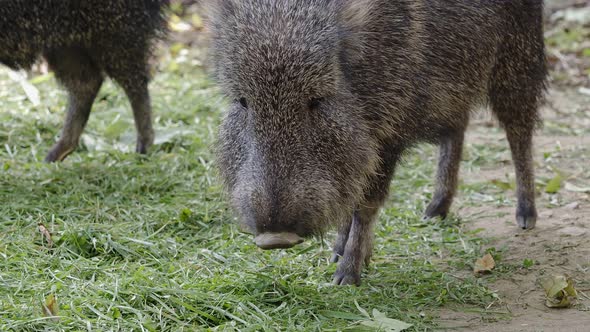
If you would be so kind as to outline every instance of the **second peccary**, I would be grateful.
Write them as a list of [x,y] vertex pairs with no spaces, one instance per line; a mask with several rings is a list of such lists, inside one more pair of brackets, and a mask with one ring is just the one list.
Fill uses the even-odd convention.
[[165,33],[165,9],[168,5],[169,0],[51,0],[39,1],[27,0],[2,1],[0,8],[0,62],[14,69],[28,69],[40,56],[44,56],[59,82],[67,89],[69,96],[66,117],[61,137],[45,158],[49,162],[62,160],[75,149],[89,116],[93,102],[103,82],[105,74],[122,86],[131,102],[138,134],[136,151],[144,154],[154,140],[150,100],[148,89],[149,74],[148,61],[155,40]]
[[378,212],[387,196],[390,181],[404,151],[420,142],[440,144],[440,152],[436,191],[425,213],[425,217],[446,216],[455,193],[464,134],[471,112],[480,105],[488,104],[506,131],[516,170],[518,205],[515,213],[518,226],[524,229],[534,228],[537,219],[531,148],[533,131],[540,121],[538,109],[543,97],[547,72],[544,51],[541,0],[489,1],[485,0],[214,0],[210,10],[210,26],[215,74],[224,92],[233,102],[227,111],[220,130],[218,153],[219,167],[231,201],[244,226],[254,233],[256,245],[264,249],[292,247],[306,237],[323,233],[331,225],[339,228],[332,261],[340,263],[332,281],[337,284],[359,284],[363,263],[368,262],[372,249],[372,228]]

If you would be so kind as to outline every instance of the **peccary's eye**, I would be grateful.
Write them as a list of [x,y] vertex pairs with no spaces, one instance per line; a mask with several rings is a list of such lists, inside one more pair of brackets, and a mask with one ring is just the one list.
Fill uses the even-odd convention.
[[246,98],[243,97],[238,100],[238,101],[242,107],[247,108],[248,108],[248,104]]
[[324,100],[321,98],[312,98],[308,103],[308,107],[310,110],[314,110],[318,108],[322,102]]

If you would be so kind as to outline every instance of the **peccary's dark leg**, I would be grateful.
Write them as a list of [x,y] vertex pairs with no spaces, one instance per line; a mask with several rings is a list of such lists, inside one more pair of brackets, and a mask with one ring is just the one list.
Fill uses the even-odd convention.
[[146,81],[136,88],[131,88],[133,89],[126,88],[126,92],[132,106],[137,133],[136,153],[147,154],[149,147],[154,143],[155,134],[152,125],[152,120],[151,103]]
[[[338,267],[333,278],[333,283],[339,285],[359,285],[361,272],[364,264],[368,264],[372,253],[373,245],[373,226],[380,208],[383,204],[387,196],[390,183],[397,163],[400,157],[400,153],[401,149],[389,148],[382,155],[382,163],[379,171],[371,181],[371,185],[365,195],[364,201],[358,206],[351,219],[349,230],[345,245],[341,254],[336,250],[341,250],[338,246],[342,244],[337,241],[334,251],[334,255],[341,255]],[[346,225],[339,231],[338,240],[342,240],[345,235]]]
[[350,230],[352,223],[352,218],[348,218],[348,220],[341,225],[338,231],[337,237],[333,247],[333,251],[332,256],[330,260],[331,263],[337,263],[340,258],[344,253]]
[[106,61],[105,67],[108,74],[118,83],[122,86],[129,99],[133,112],[137,134],[137,139],[136,152],[145,154],[153,143],[155,134],[152,125],[152,115],[150,97],[148,89],[149,75],[147,60],[149,52],[147,46],[143,51],[140,47],[132,52],[125,50],[119,52],[114,51],[107,56],[111,59]]
[[339,261],[337,270],[334,275],[333,283],[339,285],[360,285],[360,279],[363,263],[367,264],[370,259],[372,249],[373,233],[373,225],[381,204],[377,206],[369,207],[363,207],[354,212],[351,223],[350,231],[342,257]]
[[[510,91],[503,89],[493,90],[492,100],[494,111],[506,131],[507,137],[511,150],[515,169],[517,189],[517,201],[516,218],[518,226],[523,229],[530,229],[534,228],[536,224],[537,214],[535,206],[535,194],[532,149],[532,139],[535,126],[539,120],[537,109],[538,97],[533,89],[529,94],[526,89],[515,89]],[[535,82],[526,83],[526,79],[522,84],[527,85],[531,87]],[[520,91],[518,94],[513,91]],[[505,92],[500,95],[500,91]]]
[[[546,68],[541,24],[527,25],[523,23],[518,33],[510,34],[504,44],[506,49],[501,51],[498,62],[493,71],[489,94],[492,108],[506,132],[511,151],[515,169],[517,186],[517,200],[516,219],[519,227],[523,229],[531,229],[535,227],[537,218],[535,203],[535,194],[532,149],[532,139],[535,128],[540,122],[538,109],[543,98],[545,87]],[[523,50],[517,53],[513,50]]]
[[437,179],[436,190],[432,200],[426,209],[425,214],[425,218],[430,218],[437,217],[446,218],[454,196],[456,191],[463,143],[464,139],[464,131],[460,130],[453,134],[445,137],[441,141],[439,155],[439,161],[437,173]]
[[510,80],[496,82],[491,93],[492,107],[505,130],[511,150],[516,174],[517,198],[516,220],[519,227],[523,229],[531,229],[535,227],[537,216],[535,205],[535,194],[532,149],[532,139],[535,127],[539,123],[538,105],[543,82],[528,78],[519,82],[512,81],[514,87],[504,85]]
[[67,108],[67,112],[64,124],[60,138],[47,155],[44,161],[49,162],[61,161],[77,147],[81,135],[87,122],[93,102],[103,82],[103,78],[100,71],[86,54],[85,50],[74,48],[70,48],[51,51],[47,52],[45,56],[51,68],[55,71],[56,77],[61,84],[67,89],[69,98]]
[[518,226],[523,229],[530,229],[534,228],[536,224],[537,214],[535,204],[535,194],[532,149],[532,137],[533,133],[531,128],[506,127],[507,138],[510,145],[516,174],[517,192],[518,204],[517,202],[516,218]]

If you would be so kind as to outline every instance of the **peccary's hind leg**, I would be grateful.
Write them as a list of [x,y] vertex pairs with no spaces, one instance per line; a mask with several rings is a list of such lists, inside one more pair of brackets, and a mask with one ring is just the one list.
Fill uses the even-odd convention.
[[114,51],[107,55],[108,59],[105,62],[105,67],[107,74],[123,87],[132,107],[137,133],[137,139],[136,152],[145,154],[153,143],[155,134],[152,125],[152,115],[150,97],[148,89],[149,75],[147,60],[148,54],[148,48],[139,48],[130,54],[128,50]]
[[532,102],[530,96],[527,103],[527,97],[517,98],[511,98],[509,93],[503,95],[504,102],[497,100],[493,104],[493,108],[505,130],[510,147],[516,175],[517,195],[517,199],[516,220],[519,227],[523,229],[530,229],[534,228],[536,224],[537,214],[535,206],[535,193],[533,163],[532,152],[532,139],[535,125],[538,119],[536,102]]
[[523,229],[530,229],[534,228],[536,224],[537,214],[535,206],[535,194],[532,149],[532,139],[534,128],[538,118],[536,100],[531,96],[515,97],[509,93],[504,94],[498,95],[498,99],[492,99],[493,104],[493,108],[505,130],[510,147],[516,175],[517,193],[517,199],[516,220],[519,227]]
[[[537,216],[535,205],[535,194],[532,149],[532,138],[535,128],[541,122],[538,109],[542,101],[545,89],[545,81],[547,72],[543,41],[542,23],[537,21],[542,17],[538,8],[539,13],[525,12],[521,13],[525,18],[515,21],[520,32],[509,35],[503,45],[505,49],[500,50],[490,83],[489,98],[492,108],[506,132],[511,151],[515,169],[517,188],[517,201],[516,218],[518,226],[523,229],[535,228]],[[535,22],[526,22],[533,17]]]
[[[368,264],[372,253],[373,227],[376,218],[380,208],[387,197],[389,185],[394,172],[395,167],[400,157],[400,150],[391,148],[382,153],[382,162],[379,173],[373,177],[370,187],[365,194],[364,201],[357,208],[353,215],[349,224],[345,224],[340,230],[336,244],[334,248],[333,261],[337,260],[339,263],[333,278],[333,283],[339,285],[359,285],[361,273],[364,264]],[[348,227],[348,234],[345,233]]]
[[532,128],[522,128],[511,126],[506,126],[507,137],[511,150],[516,174],[517,192],[518,203],[516,213],[516,218],[518,226],[523,229],[530,229],[534,228],[536,224],[537,214],[535,206],[535,193],[532,148],[532,138],[533,132]]
[[[544,83],[543,78],[540,73],[528,75],[512,71],[512,80],[507,76],[506,72],[500,71],[497,78],[493,84],[490,96],[492,108],[505,130],[510,147],[515,168],[517,189],[517,201],[516,218],[518,226],[523,229],[531,229],[535,227],[537,216],[535,205],[535,193],[532,148],[532,139],[535,127],[539,121],[538,107]],[[513,69],[519,66],[512,66]]]
[[436,190],[432,200],[425,212],[425,219],[437,217],[446,218],[454,196],[456,191],[463,143],[464,139],[464,130],[458,130],[457,132],[445,137],[441,141],[439,155],[439,161],[437,173],[437,179]]
[[93,102],[103,82],[103,78],[99,69],[87,55],[84,50],[76,48],[69,48],[46,52],[45,56],[50,66],[54,70],[57,80],[68,90],[68,99],[67,112],[64,124],[60,138],[47,155],[44,161],[49,162],[61,161],[76,148],[89,116]]
[[137,133],[136,153],[147,154],[149,147],[154,143],[155,134],[152,125],[152,120],[151,103],[147,85],[147,81],[139,83],[138,86],[130,88],[124,88],[132,106]]

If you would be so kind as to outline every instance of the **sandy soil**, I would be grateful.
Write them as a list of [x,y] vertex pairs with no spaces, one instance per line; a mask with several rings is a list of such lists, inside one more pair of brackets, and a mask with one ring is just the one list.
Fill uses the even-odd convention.
[[[526,232],[518,230],[514,222],[514,207],[506,207],[461,207],[465,196],[458,197],[456,213],[469,220],[468,229],[482,229],[481,235],[493,241],[487,246],[508,249],[500,264],[520,265],[526,257],[537,262],[531,269],[522,269],[506,278],[501,278],[490,285],[498,295],[498,300],[485,310],[460,307],[445,309],[440,314],[440,325],[454,331],[536,331],[585,332],[590,330],[590,192],[576,192],[563,188],[556,194],[540,193],[536,199],[540,217],[536,229]],[[538,178],[551,178],[555,171],[548,166],[556,167],[565,174],[566,182],[590,186],[590,136],[588,132],[590,117],[590,97],[579,93],[577,89],[555,90],[550,93],[548,106],[543,109],[546,127],[537,134],[535,141],[535,157]],[[571,275],[579,292],[579,300],[574,307],[567,309],[549,309],[544,304],[545,297],[540,282],[549,275]],[[463,183],[497,180],[514,180],[513,169],[507,152],[495,165],[482,167],[476,170],[462,170]],[[502,132],[489,129],[489,116],[483,116],[475,121],[468,135],[467,144],[507,144]],[[559,133],[555,128],[565,123],[574,135]],[[546,153],[550,153],[553,160],[548,160]],[[577,129],[581,134],[575,135]]]

